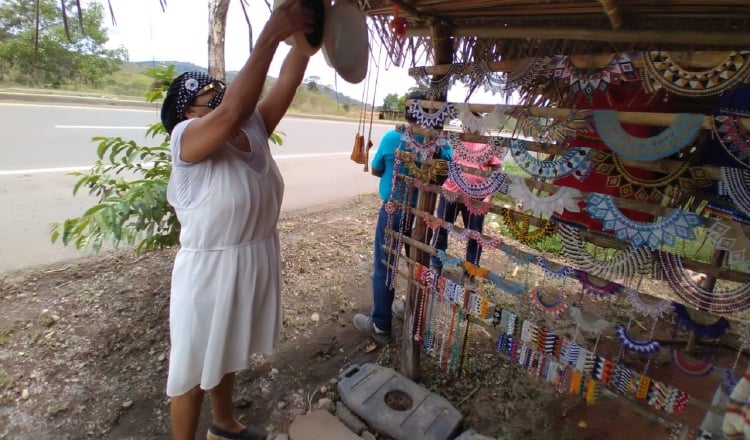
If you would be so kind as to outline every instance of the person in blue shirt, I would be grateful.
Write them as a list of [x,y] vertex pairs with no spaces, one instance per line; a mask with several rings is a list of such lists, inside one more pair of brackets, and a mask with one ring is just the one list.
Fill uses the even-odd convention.
[[[403,304],[393,311],[395,291],[392,287],[392,278],[396,276],[395,271],[389,270],[389,266],[394,267],[397,263],[396,255],[401,249],[394,249],[398,245],[396,240],[389,240],[385,231],[389,223],[389,215],[385,208],[392,195],[395,201],[404,200],[405,196],[401,191],[407,191],[406,185],[400,180],[396,187],[397,194],[392,194],[395,159],[397,150],[408,151],[402,133],[394,129],[384,135],[371,162],[370,168],[373,175],[380,178],[379,185],[379,195],[381,199],[381,206],[379,210],[374,239],[372,283],[373,306],[369,315],[361,313],[355,315],[353,321],[356,329],[381,343],[388,343],[392,340],[391,333],[391,322],[394,313],[403,317]],[[413,221],[412,214],[402,219],[403,212],[397,209],[392,214],[391,224],[394,229],[409,236]],[[452,160],[452,151],[448,143],[440,152],[439,159]],[[407,95],[407,99],[427,99],[423,93],[414,92]],[[415,124],[418,120],[407,110],[404,117],[408,123]],[[399,172],[405,174],[409,171],[403,164]],[[417,135],[414,139],[420,143],[424,142],[424,138]],[[416,204],[416,193],[411,201],[412,206]],[[390,246],[390,253],[383,247]]]

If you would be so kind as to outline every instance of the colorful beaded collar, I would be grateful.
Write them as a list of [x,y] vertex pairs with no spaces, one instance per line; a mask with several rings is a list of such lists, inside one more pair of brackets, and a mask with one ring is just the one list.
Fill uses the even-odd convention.
[[644,138],[633,136],[624,130],[619,120],[619,113],[615,110],[593,110],[593,117],[596,129],[602,141],[613,151],[619,155],[628,159],[644,161],[661,159],[669,156],[681,150],[691,144],[697,137],[700,132],[704,114],[677,113],[672,123],[665,129],[655,136]]
[[633,247],[636,248],[647,245],[655,249],[664,244],[674,246],[676,237],[688,240],[692,240],[696,237],[694,229],[703,224],[701,217],[694,213],[673,208],[661,221],[650,223],[635,222],[624,215],[616,205],[612,196],[595,193],[591,193],[587,199],[586,211],[594,218],[602,221],[604,230],[613,231],[619,240],[630,241]]
[[634,54],[621,53],[614,55],[611,61],[600,71],[593,73],[581,72],[572,64],[567,56],[559,55],[551,58],[550,63],[554,72],[553,77],[557,80],[561,87],[568,88],[575,96],[581,93],[590,99],[594,93],[606,93],[610,85],[617,85],[627,82],[639,81],[639,77],[633,63],[632,58]]
[[511,139],[509,143],[512,157],[515,161],[525,172],[534,177],[543,180],[548,180],[561,178],[572,175],[580,181],[585,180],[591,170],[592,164],[589,158],[591,149],[587,148],[570,148],[562,155],[551,160],[541,160],[532,156],[526,148],[526,142],[519,139]]
[[736,85],[745,79],[750,72],[750,51],[733,51],[729,53],[728,57],[715,67],[700,71],[690,71],[677,64],[667,52],[651,51],[643,54],[643,76],[645,89],[653,93],[663,88],[674,94],[686,96],[700,97],[720,94]]

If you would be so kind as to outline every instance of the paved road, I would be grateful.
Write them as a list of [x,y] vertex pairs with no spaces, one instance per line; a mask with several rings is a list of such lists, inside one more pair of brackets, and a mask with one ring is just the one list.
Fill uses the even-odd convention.
[[[152,110],[11,104],[0,103],[0,128],[3,138],[0,148],[0,273],[62,261],[87,255],[49,242],[49,224],[79,215],[93,202],[87,195],[72,196],[72,186],[76,179],[66,174],[72,170],[85,168],[95,160],[95,144],[90,140],[94,136],[119,136],[141,143],[154,144],[145,135],[147,125],[158,119],[158,113]],[[357,131],[357,123],[287,117],[278,128],[286,133],[284,145],[271,147],[287,184],[282,211],[296,210],[347,199],[356,195],[375,192],[378,181],[349,160],[354,135]],[[375,124],[371,132],[375,145],[390,126]]]

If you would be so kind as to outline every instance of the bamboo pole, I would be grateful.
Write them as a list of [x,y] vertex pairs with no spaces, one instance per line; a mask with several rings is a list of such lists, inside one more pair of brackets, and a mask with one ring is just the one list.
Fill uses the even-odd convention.
[[[559,120],[566,119],[576,109],[511,105],[489,104],[468,104],[468,109],[473,112],[484,113],[489,113],[499,107],[503,112],[507,114],[518,109],[524,109],[527,115],[534,117],[549,118]],[[620,122],[624,124],[636,124],[658,126],[666,127],[673,123],[677,114],[671,113],[643,112],[622,112],[618,112]],[[437,110],[443,107],[447,103],[443,101],[420,100],[421,108],[428,109]],[[713,117],[709,116],[705,116],[701,124],[701,128],[706,129],[713,129]],[[750,124],[750,118],[742,118],[743,125]],[[410,105],[414,100],[407,100],[406,105]]]
[[[688,69],[709,69],[718,65],[728,56],[728,52],[714,51],[680,52],[670,51],[670,57],[679,65]],[[569,56],[569,60],[577,69],[601,69],[607,66],[612,60],[614,53],[574,55]],[[510,59],[487,63],[488,70],[495,72],[514,72],[528,59]],[[436,64],[438,65],[422,67],[428,75],[443,75],[449,72],[452,64]],[[639,68],[643,66],[642,58],[638,57],[633,60],[634,67]],[[413,76],[419,68],[409,68],[408,73]]]
[[[417,381],[420,375],[420,360],[421,348],[418,344],[414,344],[413,338],[409,337],[414,320],[414,313],[417,309],[416,298],[417,294],[416,290],[409,288],[406,295],[405,308],[405,314],[404,337],[401,349],[401,358],[400,369],[403,374],[412,380]],[[433,47],[434,59],[439,63],[448,63],[452,61],[453,55],[452,41],[449,37],[451,31],[444,25],[433,22],[431,28],[431,36]],[[434,193],[420,192],[417,203],[420,210],[434,212],[437,198]],[[426,226],[421,222],[417,222],[412,232],[414,238],[425,243],[428,239]],[[418,248],[412,248],[412,258],[425,265],[429,265],[429,254]],[[447,92],[437,99],[447,99]],[[441,79],[436,76],[436,80]]]
[[[729,32],[693,30],[610,30],[564,27],[519,27],[473,26],[458,26],[453,29],[452,36],[458,37],[509,39],[552,40],[577,40],[635,44],[639,43],[652,44],[682,44],[692,46],[714,46],[730,48],[750,47],[750,32],[743,31]],[[407,29],[407,36],[416,37],[430,37],[429,28],[414,26]]]
[[611,23],[612,29],[619,29],[622,25],[622,17],[617,4],[617,0],[599,0],[603,8]]

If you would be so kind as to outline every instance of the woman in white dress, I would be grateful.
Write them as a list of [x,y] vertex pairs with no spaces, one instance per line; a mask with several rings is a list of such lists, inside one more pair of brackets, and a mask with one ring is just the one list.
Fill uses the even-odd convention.
[[168,201],[175,209],[181,225],[180,248],[174,263],[170,302],[170,332],[171,346],[167,390],[170,397],[173,439],[194,439],[204,393],[209,392],[212,408],[212,423],[207,434],[208,440],[263,439],[266,431],[241,425],[232,413],[232,391],[235,372],[248,368],[252,353],[270,353],[277,343],[281,326],[280,288],[281,265],[277,225],[283,193],[283,180],[269,150],[268,138],[286,112],[303,77],[309,58],[296,48],[291,49],[284,62],[278,79],[264,97],[260,96],[272,58],[280,42],[296,32],[311,32],[314,14],[294,0],[277,7],[259,36],[251,56],[229,87],[204,73],[188,72],[173,80],[162,107],[162,122],[170,133],[173,168],[167,191]]

